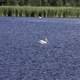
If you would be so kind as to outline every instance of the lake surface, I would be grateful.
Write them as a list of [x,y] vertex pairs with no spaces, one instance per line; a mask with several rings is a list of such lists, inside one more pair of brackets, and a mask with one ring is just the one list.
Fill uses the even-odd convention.
[[[0,17],[0,80],[80,80],[80,19],[56,18],[44,18],[40,19],[36,18],[16,17]],[[48,39],[48,44],[43,45],[39,43],[39,40],[44,39],[46,36]]]

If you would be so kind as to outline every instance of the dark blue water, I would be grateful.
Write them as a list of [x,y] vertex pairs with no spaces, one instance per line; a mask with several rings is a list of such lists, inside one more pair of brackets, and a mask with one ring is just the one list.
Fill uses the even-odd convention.
[[[29,18],[21,17],[23,18],[17,17],[0,17],[0,80],[80,80],[80,21],[79,19],[57,18],[45,18],[41,19],[35,18]],[[43,45],[37,42],[41,39],[44,39],[46,36],[48,39],[48,44],[44,45]]]

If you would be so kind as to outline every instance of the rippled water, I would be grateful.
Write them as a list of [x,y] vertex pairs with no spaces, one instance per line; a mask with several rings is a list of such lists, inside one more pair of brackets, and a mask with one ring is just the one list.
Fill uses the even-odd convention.
[[[79,80],[80,78],[80,19],[56,18],[44,18],[40,19],[36,18],[16,17],[0,17],[0,80]],[[48,39],[48,44],[44,45],[43,45],[37,42],[41,39],[44,39],[46,36]]]

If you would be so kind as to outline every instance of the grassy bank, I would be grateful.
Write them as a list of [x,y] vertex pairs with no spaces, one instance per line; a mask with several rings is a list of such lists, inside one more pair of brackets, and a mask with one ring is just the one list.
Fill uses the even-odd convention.
[[0,6],[0,16],[21,16],[34,17],[42,16],[43,17],[80,17],[80,7],[37,7],[25,6],[19,7],[21,6]]

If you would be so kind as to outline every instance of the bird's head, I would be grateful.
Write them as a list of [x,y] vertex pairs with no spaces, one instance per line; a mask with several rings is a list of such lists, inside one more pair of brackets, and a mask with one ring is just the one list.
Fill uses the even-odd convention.
[[47,36],[45,39],[46,42],[48,42]]

